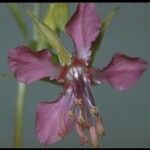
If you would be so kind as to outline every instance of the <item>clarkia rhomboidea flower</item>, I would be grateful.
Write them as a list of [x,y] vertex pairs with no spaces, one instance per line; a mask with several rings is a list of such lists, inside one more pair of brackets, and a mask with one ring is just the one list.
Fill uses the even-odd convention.
[[41,79],[48,78],[50,80],[54,80],[59,83],[63,86],[64,90],[61,94],[55,101],[51,102],[46,101],[39,104],[36,111],[36,133],[38,138],[41,143],[47,144],[51,144],[56,142],[62,139],[71,129],[75,128],[80,138],[81,144],[87,143],[89,139],[85,132],[86,128],[89,132],[91,141],[94,147],[96,147],[98,143],[98,137],[104,135],[104,129],[100,115],[90,88],[92,84],[93,85],[101,84],[107,82],[111,84],[113,88],[120,90],[126,90],[132,87],[138,80],[142,74],[147,68],[148,63],[140,58],[130,57],[124,54],[117,53],[113,57],[110,63],[106,67],[102,69],[98,69],[93,67],[89,65],[91,53],[91,45],[101,31],[101,21],[99,17],[96,12],[95,4],[91,3],[82,3],[78,5],[78,6],[76,11],[69,21],[65,27],[66,31],[73,41],[75,49],[70,65],[61,66],[61,64],[56,64],[52,63],[50,51],[44,49],[38,52],[34,52],[29,48],[25,46],[20,46],[16,48],[9,51],[9,59],[8,57],[10,71],[14,73],[15,77],[21,82],[28,84]]

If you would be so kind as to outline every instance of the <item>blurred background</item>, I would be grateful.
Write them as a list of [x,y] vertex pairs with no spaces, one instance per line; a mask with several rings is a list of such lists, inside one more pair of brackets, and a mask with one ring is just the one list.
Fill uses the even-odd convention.
[[[106,135],[101,140],[101,147],[106,148],[129,148],[141,147],[145,148],[150,147],[150,86],[149,88],[150,82],[150,69],[143,74],[143,75],[137,85],[129,91],[121,92],[114,89],[109,85],[107,84],[100,85],[92,88],[93,93],[95,97],[98,108],[99,107],[101,115],[103,119]],[[106,33],[99,50],[96,56],[94,66],[97,67],[102,68],[109,63],[114,53],[118,52],[120,53],[124,53],[130,56],[140,57],[148,61],[150,60],[150,3],[96,3],[97,10],[102,20],[104,19],[111,10],[117,6],[121,6],[117,14],[113,19]],[[38,103],[45,100],[51,101],[57,98],[62,89],[54,85],[38,81],[27,86],[27,93],[25,101],[24,127],[23,130],[23,148],[41,148],[46,146],[39,143],[35,134],[35,109]],[[0,148],[9,148],[13,147],[13,136],[15,109],[17,81],[9,78],[0,78]],[[26,44],[19,29],[13,17],[8,8],[6,3],[0,3],[0,73],[9,73],[7,61],[8,53],[9,48],[14,48],[20,45]],[[75,131],[73,131],[61,141],[55,144],[49,145],[46,147],[60,148],[67,148],[72,147],[74,148],[91,147],[89,143],[81,147],[79,138]],[[22,11],[26,20],[32,38],[32,22],[26,12],[26,8],[30,7],[34,3],[20,3],[17,5],[21,5]],[[74,50],[73,44],[69,37],[63,33],[61,35],[61,39],[66,49],[70,50],[70,52]],[[77,3],[69,3],[69,16],[71,16],[76,9]],[[41,3],[42,9],[46,7],[47,3]]]

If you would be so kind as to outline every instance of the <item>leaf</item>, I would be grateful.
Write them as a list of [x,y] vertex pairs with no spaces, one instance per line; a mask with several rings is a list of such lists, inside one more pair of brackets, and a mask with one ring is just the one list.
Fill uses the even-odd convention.
[[59,62],[58,56],[56,54],[52,53],[51,60],[53,64],[58,64]]
[[48,26],[54,31],[56,31],[56,26],[55,21],[53,17],[53,11],[52,7],[53,9],[53,4],[49,4],[48,9],[44,17],[43,22],[44,23]]
[[68,5],[65,3],[58,3],[53,5],[55,6],[53,7],[55,11],[53,12],[53,16],[56,23],[57,28],[62,31],[64,31],[65,26],[68,20]]
[[53,3],[49,5],[48,10],[45,15],[44,18],[43,22],[47,25],[54,31],[58,30],[57,29],[61,31],[64,31],[65,24],[67,23],[68,19],[68,4],[64,3]]
[[47,25],[43,23],[30,12],[28,10],[28,13],[31,18],[33,22],[37,27],[38,31],[42,34],[53,49],[55,49],[59,59],[60,63],[64,66],[65,64],[69,65],[71,62],[71,54],[67,51],[66,51],[58,37],[56,33],[51,30]]
[[[68,19],[68,5],[65,3],[51,3],[53,4],[49,4],[45,14],[43,18],[43,23],[44,23],[49,27],[55,32],[57,33],[57,35],[61,32],[59,31],[64,31],[65,24],[67,23]],[[39,39],[37,47],[40,49],[43,47],[47,47],[47,41],[45,41],[45,38],[44,38],[39,35]]]
[[91,50],[92,50],[92,52],[90,64],[92,64],[94,62],[94,58],[96,54],[96,52],[97,52],[99,48],[103,38],[106,32],[108,27],[114,16],[115,16],[119,9],[119,7],[117,7],[113,9],[107,16],[102,23],[101,30],[96,40],[93,42]]
[[31,40],[32,41],[28,42],[27,46],[29,46],[32,50],[36,50],[37,45],[37,41]]
[[[52,63],[57,64],[59,63],[59,60],[57,55],[52,51],[50,46],[48,45],[44,47],[47,47],[47,49],[50,49],[51,57],[51,59]],[[36,50],[37,46],[37,43],[39,42],[32,40],[26,45],[32,49],[32,50],[37,52],[37,48]],[[44,48],[42,47],[40,48],[38,49],[41,50]],[[42,38],[43,38],[43,37],[42,36]]]
[[38,51],[44,48],[46,48],[50,47],[48,43],[45,39],[44,37],[39,35],[39,39],[38,39],[36,51]]
[[24,37],[26,38],[28,35],[26,24],[23,18],[23,14],[22,16],[21,11],[19,8],[17,4],[13,3],[14,4],[8,4],[8,8],[15,19],[16,23],[17,21],[18,26],[20,29]]

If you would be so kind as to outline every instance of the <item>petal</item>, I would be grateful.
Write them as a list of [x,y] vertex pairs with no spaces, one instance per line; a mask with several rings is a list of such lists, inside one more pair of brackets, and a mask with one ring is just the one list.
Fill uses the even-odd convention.
[[102,70],[98,70],[97,72],[97,76],[96,78],[101,81],[108,81],[112,86],[113,87],[119,90],[126,90],[134,86],[139,79],[143,73],[148,67],[148,62],[147,62],[140,58],[132,57],[127,56],[123,54],[119,54],[119,53],[114,55],[111,61],[108,65],[107,67]]
[[62,94],[56,101],[52,102],[43,102],[39,104],[37,108],[36,119],[36,130],[37,136],[41,144],[42,143],[47,144],[51,144],[56,142],[62,139],[70,130],[73,126],[73,121],[70,117],[69,119],[68,111],[70,106],[70,102],[74,99],[73,98],[72,90],[67,90],[67,92]]
[[95,4],[93,3],[83,3],[79,4],[77,9],[76,11],[65,27],[68,34],[71,38],[73,40],[76,51],[78,58],[83,58],[81,59],[87,60],[91,53],[90,51],[91,45],[91,43],[95,40],[98,35],[101,25],[100,19],[96,12]]
[[22,46],[20,46],[14,49],[10,49],[8,59],[9,67],[10,71],[14,73],[17,79],[21,82],[28,84],[35,81],[46,77],[50,77],[51,80],[56,79],[58,78],[59,72],[59,68],[57,65],[51,64],[50,59],[51,59],[51,55],[49,51],[47,50],[42,50],[38,52],[34,52],[30,49],[28,47]]

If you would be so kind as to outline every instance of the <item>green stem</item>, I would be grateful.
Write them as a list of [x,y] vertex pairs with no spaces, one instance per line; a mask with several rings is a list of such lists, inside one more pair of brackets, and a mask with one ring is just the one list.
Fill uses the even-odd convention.
[[20,82],[18,84],[17,91],[16,106],[16,111],[15,122],[15,126],[14,143],[16,148],[20,148],[22,144],[22,138],[23,132],[22,134],[23,125],[24,115],[23,117],[24,111],[24,103],[26,88],[25,84],[24,84]]
[[[40,4],[36,3],[33,5],[33,11],[35,16],[38,17],[39,17],[39,12]],[[36,26],[33,24],[33,40],[38,41],[39,39],[38,38],[38,34]]]
[[[23,131],[24,115],[24,104],[26,89],[26,85],[20,82],[19,82],[17,86],[17,92],[16,107],[15,123],[14,136],[14,144],[16,148],[20,148],[22,146],[23,138]],[[35,3],[34,6],[34,14],[37,16],[39,16],[39,4]],[[36,28],[37,27],[33,26],[33,39],[38,41],[38,37]]]
[[[44,47],[45,42],[44,37],[39,36],[39,34],[37,28],[35,24],[33,24],[33,40],[36,41],[37,41],[36,50],[37,51],[38,51]],[[34,14],[38,19],[40,17],[39,14],[40,5],[37,3],[35,3],[34,5],[33,12],[34,10]]]

